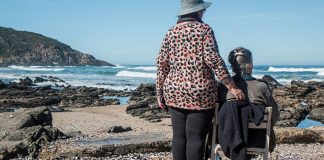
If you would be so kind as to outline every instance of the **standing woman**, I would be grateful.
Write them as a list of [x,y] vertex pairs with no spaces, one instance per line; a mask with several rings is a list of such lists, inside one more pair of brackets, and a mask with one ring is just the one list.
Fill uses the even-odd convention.
[[156,84],[157,98],[159,106],[164,109],[170,108],[173,133],[172,146],[172,151],[174,160],[183,160],[187,159],[194,160],[201,160],[203,157],[205,139],[210,126],[218,100],[217,82],[215,76],[220,80],[237,99],[244,100],[245,96],[243,92],[236,87],[227,69],[223,60],[219,54],[217,44],[213,31],[209,25],[203,23],[202,18],[205,11],[212,3],[201,0],[181,0],[181,8],[177,24],[168,31],[163,41],[157,60],[157,79]]

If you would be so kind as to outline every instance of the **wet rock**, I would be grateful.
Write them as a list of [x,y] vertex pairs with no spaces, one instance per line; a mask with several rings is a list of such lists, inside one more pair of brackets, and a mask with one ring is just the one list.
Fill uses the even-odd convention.
[[48,81],[48,80],[41,77],[36,77],[34,81],[34,83],[39,83]]
[[123,128],[125,127],[119,126],[111,126],[113,127],[109,127],[107,131],[109,133],[117,133],[130,131],[133,130],[129,127]]
[[155,88],[155,84],[141,84],[140,86],[131,93],[130,100],[129,98],[130,103],[136,103],[143,100],[148,97],[151,96],[155,96],[156,94]]
[[307,84],[311,86],[314,86],[316,88],[324,88],[324,82],[312,81],[308,81]]
[[275,128],[276,139],[276,143],[287,143],[291,144],[298,143],[317,143],[315,142],[323,143],[324,141],[320,132],[312,129],[304,129],[292,127],[277,127],[279,128]]
[[320,122],[324,123],[324,108],[316,108],[318,109],[313,109],[309,114],[309,118],[316,121],[322,121]]
[[28,77],[27,77],[23,79],[21,79],[23,78],[19,79],[21,84],[25,86],[32,86],[33,85],[33,81]]
[[38,107],[31,109],[20,109],[16,112],[12,113],[1,113],[0,116],[0,153],[0,159],[4,159],[15,158],[19,155],[20,156],[28,156],[36,158],[40,150],[41,146],[50,142],[54,141],[60,137],[65,135],[57,129],[52,127],[52,116],[50,111],[45,107]]
[[282,86],[284,86],[279,83],[279,82],[269,75],[264,75],[261,80],[265,82],[266,82],[269,87],[269,88],[273,90],[275,88],[277,88]]
[[[129,95],[129,92],[112,90],[100,88],[88,87],[83,86],[77,87],[73,87],[69,86],[65,87],[61,90],[53,89],[50,85],[38,87],[34,87],[30,86],[32,82],[30,78],[24,78],[19,83],[13,82],[9,83],[6,88],[0,89],[0,112],[6,111],[11,108],[32,108],[42,106],[47,106],[51,107],[56,106],[63,111],[63,108],[73,107],[75,108],[95,106],[117,105],[120,104],[119,99],[105,99],[101,98],[105,95],[112,96],[120,96]],[[49,76],[50,77],[44,76],[38,78],[38,82],[42,81],[45,77],[47,81],[52,81],[59,82],[63,81],[58,78]]]
[[307,108],[305,108],[301,105],[294,108],[295,107],[290,107],[280,108],[280,116],[279,120],[276,124],[276,126],[292,127],[296,126],[304,119],[305,119],[308,112],[307,113]]
[[110,98],[112,99],[100,99],[96,100],[93,104],[93,106],[100,106],[115,105],[120,105],[120,103],[119,99],[115,98]]
[[324,95],[324,88],[319,86],[324,85],[324,82],[310,82],[306,83],[301,81],[292,81],[290,85],[277,88],[273,89],[273,95],[279,107],[280,113],[280,119],[277,123],[278,126],[293,127],[297,126],[299,122],[305,118],[311,110],[318,108],[324,108],[324,99],[322,98]]
[[0,90],[6,88],[7,86],[4,82],[0,80]]
[[[127,105],[126,112],[126,113],[130,114],[133,116],[138,116],[141,118],[143,118],[148,121],[153,123],[160,122],[161,120],[161,118],[170,118],[170,114],[167,112],[166,112],[159,107],[158,107],[157,103],[156,98],[155,96],[149,96],[140,101],[138,102],[134,102],[128,106]],[[141,99],[143,98],[138,98]]]

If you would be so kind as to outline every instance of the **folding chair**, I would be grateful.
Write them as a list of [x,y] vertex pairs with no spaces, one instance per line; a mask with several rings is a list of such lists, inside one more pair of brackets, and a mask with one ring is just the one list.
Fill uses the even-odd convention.
[[[261,122],[259,126],[256,126],[253,122],[249,122],[248,127],[250,129],[266,129],[266,138],[265,147],[263,148],[247,148],[247,154],[263,155],[263,160],[268,160],[269,149],[270,137],[271,119],[272,111],[272,107],[266,107],[265,109],[265,113],[263,121]],[[219,144],[218,145],[216,140],[217,134],[217,129],[218,123],[217,118],[219,106],[217,106],[215,110],[215,115],[213,121],[214,121],[212,135],[211,154],[211,160],[215,160],[215,159],[217,155],[219,156],[221,152],[223,152]]]

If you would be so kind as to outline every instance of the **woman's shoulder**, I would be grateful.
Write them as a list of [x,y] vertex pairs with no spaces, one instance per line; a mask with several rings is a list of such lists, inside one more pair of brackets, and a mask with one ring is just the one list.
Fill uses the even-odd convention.
[[212,30],[211,26],[205,23],[197,22],[182,22],[184,23],[180,23],[175,25],[171,27],[168,31],[169,31],[173,32],[172,31],[181,29],[186,28],[194,28],[198,29],[198,28],[204,31],[207,30]]

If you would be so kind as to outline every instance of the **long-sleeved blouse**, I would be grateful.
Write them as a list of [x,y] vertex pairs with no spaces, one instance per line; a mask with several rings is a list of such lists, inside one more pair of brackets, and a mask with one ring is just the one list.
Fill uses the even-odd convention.
[[163,41],[157,60],[157,77],[156,84],[157,98],[161,100],[165,100],[166,105],[185,109],[196,110],[201,110],[213,108],[215,107],[218,100],[217,82],[215,76],[221,81],[225,82],[231,80],[231,77],[225,64],[219,53],[217,43],[212,29],[208,24],[197,22],[186,22],[183,24],[181,23],[174,26],[168,31]]

